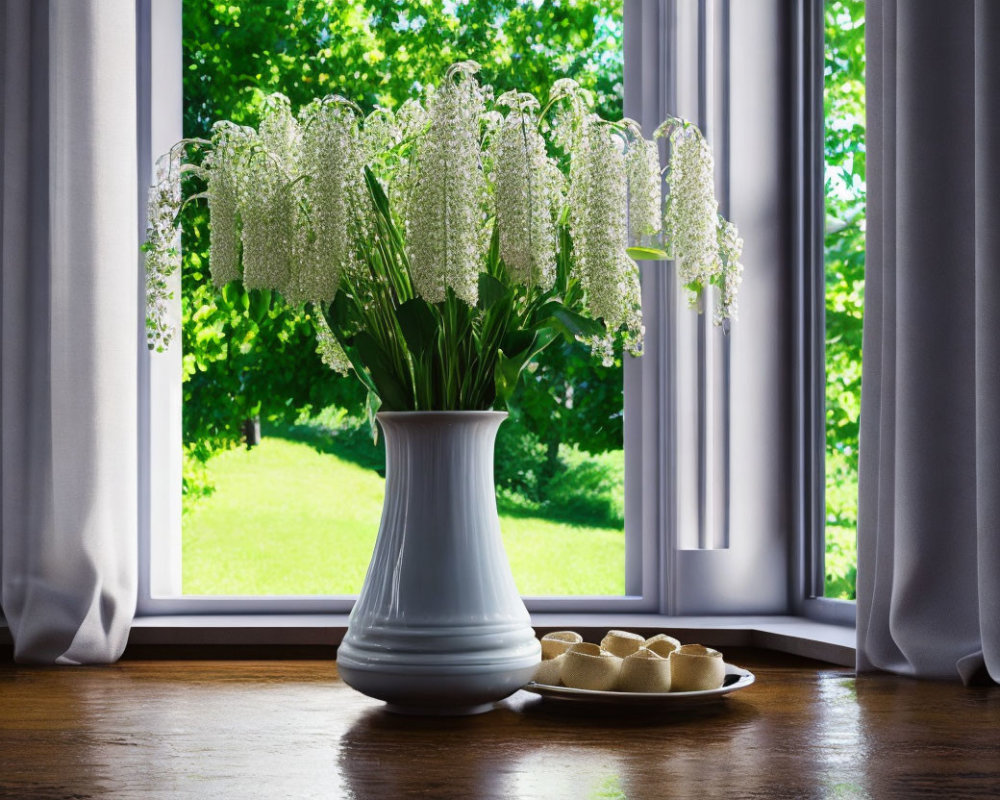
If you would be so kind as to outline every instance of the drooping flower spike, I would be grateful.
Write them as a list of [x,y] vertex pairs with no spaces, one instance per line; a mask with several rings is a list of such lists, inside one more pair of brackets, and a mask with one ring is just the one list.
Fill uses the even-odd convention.
[[512,278],[522,284],[549,289],[555,280],[556,246],[555,218],[561,205],[561,177],[556,162],[547,153],[545,143],[539,130],[536,113],[539,108],[538,100],[531,94],[509,92],[497,98],[497,105],[510,109],[506,116],[502,116],[493,134],[492,151],[495,188],[495,204],[501,257]]
[[406,238],[412,282],[419,294],[430,303],[443,302],[448,288],[471,306],[476,305],[481,258],[480,247],[481,231],[485,222],[482,203],[485,187],[480,154],[480,120],[485,104],[482,89],[473,77],[478,68],[476,62],[462,62],[450,68],[442,85],[426,99],[430,126],[416,141],[412,167],[415,173],[405,221]]
[[149,191],[147,210],[146,274],[146,327],[148,348],[163,352],[173,340],[174,327],[170,319],[168,304],[173,295],[171,287],[172,276],[179,270],[181,263],[180,245],[176,221],[182,204],[180,150],[176,147],[158,160],[155,167],[155,180]]
[[669,193],[666,200],[663,226],[665,251],[675,261],[680,282],[688,289],[691,305],[698,305],[703,291],[712,284],[720,289],[720,300],[714,319],[720,325],[736,312],[735,295],[741,279],[742,269],[740,262],[742,243],[734,226],[719,214],[714,184],[714,162],[710,147],[698,127],[685,120],[670,118],[657,129],[653,137],[667,137],[671,153],[666,177]]

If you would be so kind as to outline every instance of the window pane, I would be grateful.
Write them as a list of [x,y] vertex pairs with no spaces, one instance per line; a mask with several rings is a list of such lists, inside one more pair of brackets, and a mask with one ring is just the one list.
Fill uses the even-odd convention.
[[862,322],[864,291],[865,230],[865,95],[864,0],[825,0],[825,83],[824,87],[826,232],[825,237],[826,312],[826,516],[825,595],[849,600],[855,598],[857,504],[858,492],[858,438],[860,407]]
[[[184,341],[185,512],[183,522],[183,593],[195,595],[354,594],[360,589],[375,540],[382,504],[384,455],[372,442],[363,411],[364,396],[358,385],[325,369],[315,352],[310,314],[273,303],[250,316],[240,295],[217,297],[208,279],[208,227],[205,209],[192,205],[185,210]],[[455,61],[471,57],[483,64],[482,80],[496,87],[530,89],[543,98],[552,82],[569,74],[596,92],[604,117],[620,118],[622,100],[621,4],[612,0],[593,0],[561,5],[512,0],[486,4],[307,1],[289,6],[251,0],[218,4],[184,0],[185,136],[207,136],[212,121],[224,119],[255,125],[263,95],[280,90],[296,108],[316,95],[343,94],[365,107],[396,106]],[[496,470],[502,530],[517,584],[524,595],[623,595],[625,588],[625,561],[621,363],[602,368],[582,345],[553,345],[523,383],[498,439]],[[253,434],[258,419],[263,436],[250,450],[242,445],[245,424]]]

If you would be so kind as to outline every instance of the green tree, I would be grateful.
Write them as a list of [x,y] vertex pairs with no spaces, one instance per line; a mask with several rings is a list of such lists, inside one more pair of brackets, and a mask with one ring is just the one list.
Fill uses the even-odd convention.
[[[228,2],[184,1],[185,136],[206,136],[213,122],[222,118],[256,125],[263,96],[280,90],[298,107],[318,95],[341,94],[365,107],[396,107],[424,83],[437,81],[449,64],[470,57],[482,65],[481,79],[499,92],[518,87],[544,97],[555,79],[570,76],[595,92],[602,116],[621,117],[621,3],[610,0],[443,2],[438,0],[341,2],[332,0],[232,0]],[[363,394],[354,381],[339,379],[322,365],[312,346],[314,328],[308,314],[255,293],[230,292],[219,298],[207,277],[208,216],[203,208],[187,208],[183,280],[184,434],[186,444],[199,458],[239,441],[242,420],[258,414],[272,421],[290,423],[302,413],[335,403],[354,410],[362,408]],[[520,432],[508,429],[503,436],[537,438],[550,456],[544,471],[552,472],[559,441],[575,443],[592,453],[621,445],[621,367],[602,368],[580,346],[560,345],[543,354],[536,380],[523,382],[512,405],[514,420],[524,423]],[[508,475],[500,481],[516,486],[518,476]]]
[[829,596],[855,598],[857,502],[857,464],[860,408],[862,331],[865,257],[865,85],[864,0],[825,0],[825,95],[826,225],[825,248],[826,296],[826,505],[827,544],[826,591]]

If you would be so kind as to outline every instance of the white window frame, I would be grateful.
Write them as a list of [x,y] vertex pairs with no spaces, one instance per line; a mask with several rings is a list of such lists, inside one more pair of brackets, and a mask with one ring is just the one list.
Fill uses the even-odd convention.
[[[694,316],[676,287],[672,266],[641,264],[647,333],[644,357],[625,361],[626,595],[621,597],[525,597],[532,613],[592,613],[628,615],[813,614],[814,605],[797,588],[803,580],[804,503],[788,493],[794,476],[806,490],[804,460],[802,414],[791,430],[778,429],[762,382],[773,382],[773,392],[794,412],[800,398],[792,398],[794,372],[783,359],[785,351],[800,346],[801,319],[771,331],[766,324],[798,308],[785,291],[799,254],[777,228],[758,241],[752,233],[761,197],[774,204],[794,202],[782,174],[760,189],[758,148],[768,152],[774,171],[782,171],[770,131],[755,123],[762,113],[784,121],[782,89],[769,85],[762,97],[740,99],[754,82],[791,55],[806,20],[786,38],[785,7],[775,0],[753,8],[723,0],[626,0],[625,114],[639,118],[649,130],[667,108],[699,121],[716,150],[723,210],[742,226],[747,245],[742,317],[727,340],[711,327],[709,314]],[[351,609],[355,597],[200,597],[179,595],[181,532],[181,361],[179,340],[166,354],[150,354],[144,347],[143,321],[139,319],[140,423],[139,616],[343,614]],[[150,175],[152,159],[181,137],[181,0],[137,0],[140,175]],[[641,62],[652,58],[674,81],[650,80]],[[770,62],[761,63],[761,48],[771,45]],[[139,194],[141,232],[146,196]],[[696,81],[678,82],[677,75],[696,75]],[[761,432],[759,416],[774,429]],[[701,420],[691,435],[690,418]]]

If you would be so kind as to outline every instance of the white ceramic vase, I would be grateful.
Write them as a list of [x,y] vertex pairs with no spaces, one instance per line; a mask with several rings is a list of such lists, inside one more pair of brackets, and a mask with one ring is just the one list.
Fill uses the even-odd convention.
[[386,490],[381,523],[370,567],[337,656],[339,673],[346,683],[366,695],[386,701],[391,711],[420,714],[468,714],[486,711],[529,681],[540,659],[540,648],[511,574],[501,538],[495,498],[493,463],[496,432],[507,414],[493,411],[421,412],[384,412],[377,415],[386,445]]

